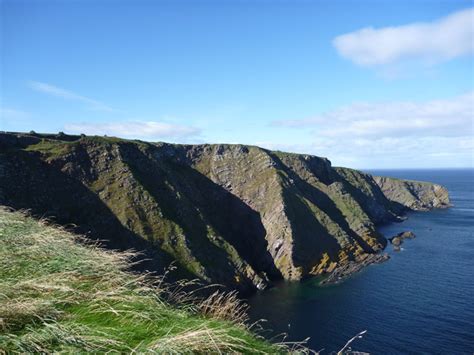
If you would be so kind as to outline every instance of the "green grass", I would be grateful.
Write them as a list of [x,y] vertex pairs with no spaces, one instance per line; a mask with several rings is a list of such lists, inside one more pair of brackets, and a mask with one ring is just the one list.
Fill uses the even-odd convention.
[[210,353],[267,353],[306,352],[300,345],[272,344],[254,333],[248,325],[244,307],[234,294],[217,293],[206,299],[199,299],[181,291],[180,286],[164,284],[163,278],[154,278],[129,272],[131,253],[121,253],[104,250],[60,228],[26,216],[19,212],[12,212],[0,207],[0,353],[38,352],[93,352]]
[[42,139],[39,143],[29,146],[24,150],[29,151],[37,151],[43,154],[48,158],[62,156],[71,152],[74,148],[78,144],[77,141],[70,142],[50,140],[48,139]]

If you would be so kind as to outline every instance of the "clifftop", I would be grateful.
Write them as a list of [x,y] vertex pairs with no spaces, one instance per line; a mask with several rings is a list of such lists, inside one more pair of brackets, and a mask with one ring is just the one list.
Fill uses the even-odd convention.
[[74,223],[91,236],[107,238],[111,247],[124,249],[132,247],[145,251],[151,261],[146,267],[156,269],[175,259],[184,270],[208,282],[220,283],[242,291],[265,287],[269,281],[278,279],[297,280],[307,276],[326,273],[350,261],[361,261],[384,248],[386,241],[376,230],[376,224],[396,220],[406,209],[421,210],[450,205],[446,188],[434,184],[376,177],[351,169],[332,167],[329,160],[315,156],[271,151],[253,146],[220,144],[214,145],[179,145],[125,140],[114,138],[77,136],[0,133],[0,204],[29,209],[36,214],[54,216],[58,223]]

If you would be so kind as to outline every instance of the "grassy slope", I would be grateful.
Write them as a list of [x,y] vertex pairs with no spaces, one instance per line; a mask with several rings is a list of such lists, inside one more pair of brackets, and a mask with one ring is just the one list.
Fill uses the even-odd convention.
[[184,302],[181,306],[172,305],[164,300],[169,287],[152,285],[143,276],[126,272],[130,255],[107,251],[94,246],[81,243],[78,237],[56,227],[46,225],[17,212],[10,212],[0,208],[0,352],[104,351],[181,353],[186,352],[222,352],[265,353],[285,352],[290,349],[282,345],[274,345],[255,335],[245,326],[242,308],[233,296],[212,298],[205,301]]

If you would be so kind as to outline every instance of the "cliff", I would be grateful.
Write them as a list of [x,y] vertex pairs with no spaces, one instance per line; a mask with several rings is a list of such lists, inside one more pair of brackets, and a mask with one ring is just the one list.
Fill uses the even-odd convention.
[[239,301],[235,293],[213,293],[210,297],[200,298],[181,291],[179,285],[169,284],[161,277],[155,278],[148,275],[130,272],[130,253],[121,253],[105,250],[84,241],[82,237],[68,232],[61,228],[0,207],[0,332],[0,354],[102,354],[106,353],[127,354],[275,354],[311,353],[303,344],[290,345],[267,341],[251,327],[245,312],[247,307]]
[[109,246],[122,249],[133,247],[144,252],[150,261],[145,267],[156,270],[174,259],[188,273],[210,283],[220,283],[242,291],[265,287],[269,281],[278,279],[297,280],[307,276],[323,274],[349,262],[362,261],[386,247],[386,240],[376,230],[376,224],[396,220],[406,209],[421,210],[450,205],[447,191],[439,185],[376,177],[351,169],[332,167],[329,160],[314,156],[271,151],[254,146],[234,145],[179,145],[122,140],[117,138],[6,133],[0,135],[0,204],[32,210],[34,214],[52,216],[61,224],[73,223],[92,237],[107,238]]
[[414,210],[426,211],[435,208],[442,208],[449,207],[449,198],[447,190],[443,187],[439,185],[426,182],[411,181],[382,177],[374,177],[375,181],[380,187],[385,196],[391,201]]

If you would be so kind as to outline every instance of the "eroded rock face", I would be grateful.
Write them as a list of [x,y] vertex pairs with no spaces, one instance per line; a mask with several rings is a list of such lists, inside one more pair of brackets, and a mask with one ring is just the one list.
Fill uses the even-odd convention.
[[59,223],[77,223],[92,236],[107,240],[112,247],[145,249],[152,260],[174,260],[189,273],[209,283],[218,283],[243,291],[266,287],[274,279],[298,280],[309,275],[317,275],[369,260],[369,256],[383,249],[387,242],[375,229],[376,224],[394,220],[406,209],[422,210],[450,205],[447,190],[438,185],[376,177],[351,169],[332,167],[329,160],[315,156],[275,152],[252,146],[234,145],[178,145],[121,140],[117,138],[31,135],[19,134],[0,134],[0,203],[17,208],[28,208],[37,214],[54,216]]
[[410,181],[384,177],[374,177],[374,179],[386,197],[392,202],[413,210],[427,210],[435,208],[446,208],[450,206],[448,190],[440,185],[426,182]]

